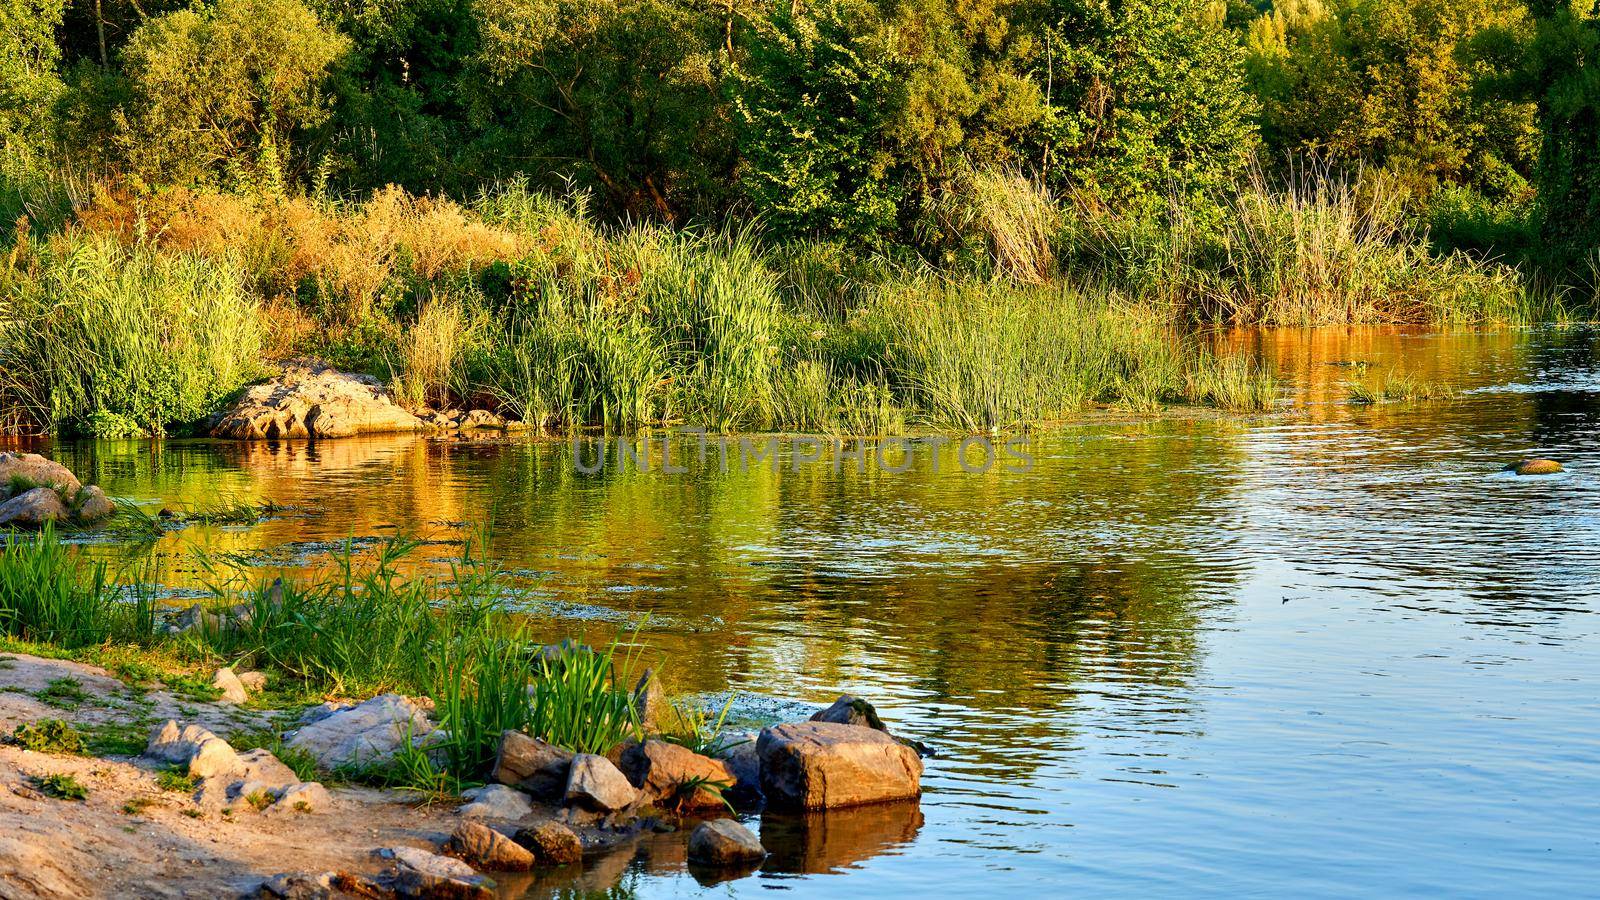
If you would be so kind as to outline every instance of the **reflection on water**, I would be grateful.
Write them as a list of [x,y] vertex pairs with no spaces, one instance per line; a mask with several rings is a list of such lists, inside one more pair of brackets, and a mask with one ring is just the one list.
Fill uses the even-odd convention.
[[[56,448],[74,469],[149,507],[265,499],[293,510],[254,527],[188,528],[147,548],[171,588],[196,586],[195,549],[260,569],[323,565],[336,542],[408,533],[426,539],[416,565],[443,566],[477,525],[493,520],[492,551],[527,584],[533,621],[549,638],[639,626],[678,691],[738,690],[821,704],[846,690],[871,698],[898,729],[935,747],[921,807],[886,807],[833,817],[759,822],[773,855],[755,876],[710,888],[741,895],[772,887],[816,895],[951,893],[979,882],[990,889],[1124,894],[1430,892],[1501,893],[1534,884],[1556,893],[1586,891],[1600,823],[1594,585],[1600,570],[1600,377],[1593,334],[1584,330],[1463,334],[1334,329],[1230,334],[1219,338],[1281,366],[1295,407],[1283,416],[1091,423],[1035,435],[1036,466],[1029,474],[968,474],[924,448],[909,474],[807,469],[576,474],[563,442],[380,439],[294,445],[126,442]],[[546,873],[506,888],[535,896],[602,891],[658,896],[707,890],[682,859],[682,835],[665,835],[569,872]],[[1356,363],[1396,369],[1464,391],[1455,402],[1353,406],[1343,401]],[[1567,461],[1570,474],[1541,480],[1506,476],[1499,467],[1534,450]]]

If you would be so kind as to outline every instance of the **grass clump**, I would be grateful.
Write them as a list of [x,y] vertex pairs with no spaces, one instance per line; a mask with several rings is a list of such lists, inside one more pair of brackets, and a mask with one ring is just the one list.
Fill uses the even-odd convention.
[[149,728],[138,725],[127,725],[111,723],[89,727],[85,740],[85,747],[89,753],[98,756],[139,756],[148,744]]
[[85,561],[57,539],[53,525],[46,525],[39,535],[27,540],[16,534],[1,536],[0,553],[0,633],[27,640],[49,643],[69,650],[114,639],[143,640],[153,628],[154,601],[147,590],[135,590],[134,603],[124,602],[103,563]]
[[57,799],[84,801],[88,798],[88,789],[72,775],[63,773],[33,778],[35,786],[47,796]]
[[156,783],[161,790],[179,793],[192,793],[199,787],[199,779],[184,772],[166,768],[158,773]]
[[50,706],[65,709],[74,709],[81,705],[91,697],[83,688],[81,682],[71,677],[61,677],[50,680],[45,687],[34,694],[36,698]]
[[730,696],[719,711],[714,714],[703,704],[692,698],[675,698],[670,705],[669,721],[660,736],[664,740],[675,743],[702,755],[715,757],[726,750],[745,742],[723,739],[722,732],[735,698]]
[[533,702],[526,729],[531,734],[558,746],[582,753],[604,753],[626,740],[641,736],[638,712],[628,680],[633,660],[628,656],[617,659],[620,643],[614,643],[602,652],[576,644],[563,644],[557,654],[540,656],[532,693]]
[[1347,383],[1348,395],[1351,402],[1361,404],[1378,403],[1388,401],[1446,399],[1454,395],[1448,387],[1424,380],[1398,370],[1368,371]]
[[11,743],[28,751],[64,755],[80,755],[86,750],[86,743],[81,733],[71,724],[59,719],[43,719],[18,726],[11,735]]

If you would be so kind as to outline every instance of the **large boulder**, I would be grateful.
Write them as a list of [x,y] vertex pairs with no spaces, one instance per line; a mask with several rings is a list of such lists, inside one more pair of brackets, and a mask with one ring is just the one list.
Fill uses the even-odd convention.
[[396,404],[382,382],[369,376],[340,372],[319,364],[298,364],[287,367],[278,377],[246,389],[229,409],[218,416],[211,430],[212,436],[242,440],[264,440],[343,437],[362,434],[418,431],[424,427],[420,419]]
[[761,766],[757,746],[758,733],[752,732],[738,732],[722,736],[719,747],[711,754],[726,766],[733,778],[733,789],[724,792],[724,797],[735,806],[740,808],[761,806],[765,800],[761,787]]
[[864,727],[824,722],[805,722],[775,725],[762,730],[756,746],[762,769],[762,786],[769,803],[780,808],[815,809],[832,808],[919,797],[922,762],[916,751],[883,732]]
[[66,496],[75,495],[81,487],[79,480],[64,466],[38,454],[11,452],[0,452],[0,501],[10,500],[14,496],[38,487],[49,487]]
[[733,787],[737,779],[726,762],[701,755],[679,745],[657,740],[648,740],[640,744],[631,745],[622,754],[620,768],[630,781],[651,802],[682,809],[712,809],[723,805],[723,792]]
[[720,819],[701,823],[691,835],[688,844],[688,858],[693,862],[703,865],[723,867],[744,865],[761,860],[766,856],[766,851],[758,838],[741,824],[731,819]]
[[572,760],[564,798],[568,804],[603,812],[619,810],[629,806],[638,799],[638,791],[607,757],[591,754],[579,754]]
[[573,752],[519,732],[507,730],[503,734],[490,779],[495,782],[516,787],[540,799],[558,800],[564,792],[570,764],[574,756]]
[[341,708],[319,708],[311,721],[286,737],[288,747],[307,752],[324,768],[356,767],[387,762],[404,745],[408,735],[413,742],[421,743],[434,729],[422,706],[409,698],[396,694],[384,694],[353,706]]

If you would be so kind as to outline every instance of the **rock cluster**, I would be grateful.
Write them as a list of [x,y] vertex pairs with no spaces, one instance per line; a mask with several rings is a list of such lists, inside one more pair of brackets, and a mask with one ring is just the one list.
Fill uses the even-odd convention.
[[0,452],[0,526],[36,528],[51,523],[87,524],[109,517],[116,508],[98,485],[84,485],[65,467],[38,454]]
[[152,732],[144,754],[149,759],[183,768],[190,777],[200,779],[199,796],[200,802],[221,805],[230,801],[244,800],[267,815],[283,815],[315,812],[327,809],[332,803],[331,795],[319,782],[303,782],[269,750],[261,749],[238,753],[225,741],[203,727],[195,724],[180,726],[175,720],[169,720]]
[[244,390],[230,408],[215,416],[209,432],[214,436],[239,440],[269,440],[343,437],[363,434],[409,432],[422,430],[423,422],[394,402],[389,390],[375,377],[340,372],[318,363],[289,364],[279,376]]

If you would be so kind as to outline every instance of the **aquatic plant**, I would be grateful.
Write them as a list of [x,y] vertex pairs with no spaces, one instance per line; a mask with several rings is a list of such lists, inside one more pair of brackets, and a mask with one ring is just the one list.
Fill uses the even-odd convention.
[[1402,371],[1390,369],[1380,371],[1368,370],[1347,383],[1349,400],[1354,403],[1373,403],[1402,400],[1431,400],[1448,398],[1454,394],[1447,386],[1424,380]]
[[626,740],[640,737],[639,713],[627,681],[632,669],[632,657],[625,653],[619,660],[617,653],[625,646],[618,641],[601,651],[575,644],[562,645],[556,654],[541,654],[532,690],[533,705],[526,729],[529,733],[558,746],[582,753],[604,753]]
[[50,643],[71,649],[112,639],[141,640],[148,636],[148,628],[153,622],[153,600],[148,591],[134,587],[132,603],[123,601],[103,562],[88,562],[60,541],[52,525],[48,525],[30,540],[13,533],[0,546],[0,632],[24,639]]

